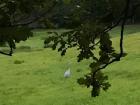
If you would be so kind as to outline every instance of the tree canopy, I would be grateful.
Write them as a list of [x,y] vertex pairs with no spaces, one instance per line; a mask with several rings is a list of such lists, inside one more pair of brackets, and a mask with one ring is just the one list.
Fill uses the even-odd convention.
[[34,21],[38,21],[40,18],[45,16],[52,8],[55,5],[56,1],[52,0],[51,1],[47,0],[19,0],[1,0],[0,3],[0,42],[3,43],[8,42],[10,48],[10,52],[9,53],[5,53],[1,51],[0,52],[1,53],[7,55],[12,55],[12,49],[15,48],[15,43],[18,42],[27,40],[28,37],[32,36],[32,34],[31,29],[27,27],[27,25],[33,23]]
[[[0,52],[2,54],[8,55],[12,55],[12,49],[15,48],[15,43],[20,41],[25,40],[32,35],[31,29],[26,26],[41,19],[39,18],[49,18],[50,14],[60,20],[66,17],[70,20],[65,20],[69,23],[71,19],[73,27],[70,31],[59,34],[55,32],[51,32],[51,35],[46,39],[44,43],[48,44],[53,41],[53,47],[52,45],[53,50],[58,49],[62,56],[66,53],[67,49],[75,47],[79,50],[78,61],[79,62],[84,59],[92,59],[92,63],[90,64],[91,72],[80,78],[76,81],[80,84],[88,87],[92,87],[91,96],[95,97],[99,95],[101,89],[106,91],[110,86],[108,81],[108,76],[104,74],[101,70],[105,68],[110,64],[116,61],[120,61],[120,58],[126,55],[123,50],[123,41],[124,27],[127,22],[134,16],[136,11],[140,4],[139,0],[120,0],[122,1],[114,0],[29,0],[1,0],[0,3],[0,42],[8,42],[11,49],[9,53]],[[118,54],[112,46],[112,42],[110,38],[109,31],[119,25],[121,26],[120,39],[120,51]],[[57,7],[64,12],[57,11]],[[68,10],[63,8],[67,8],[67,4],[69,6]],[[98,51],[98,54],[94,53]],[[51,16],[50,18],[51,21]]]

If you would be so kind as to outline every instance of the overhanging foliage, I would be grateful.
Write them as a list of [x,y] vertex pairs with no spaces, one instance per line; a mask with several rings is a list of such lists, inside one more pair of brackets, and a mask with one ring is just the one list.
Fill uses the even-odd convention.
[[[135,11],[137,7],[136,2],[134,2],[130,0],[125,0],[119,1],[111,0],[105,1],[107,0],[97,0],[99,1],[91,0],[81,0],[83,1],[78,0],[80,1],[75,5],[79,5],[79,10],[76,9],[75,11],[78,11],[78,14],[80,18],[81,24],[80,26],[68,32],[65,32],[59,35],[58,33],[54,32],[54,36],[51,36],[45,40],[45,44],[49,44],[51,42],[55,43],[52,45],[53,50],[58,49],[62,56],[65,55],[66,52],[68,48],[77,47],[78,51],[79,49],[78,62],[79,62],[84,59],[87,59],[92,58],[93,62],[90,64],[91,72],[92,73],[87,74],[83,77],[79,78],[77,82],[81,85],[84,85],[88,87],[92,87],[92,91],[91,94],[94,98],[95,97],[99,95],[101,89],[105,90],[106,91],[110,86],[109,82],[107,82],[108,78],[101,70],[105,68],[112,63],[116,61],[120,61],[121,57],[125,56],[126,55],[123,50],[123,41],[124,27],[127,21],[128,20],[134,15],[134,11]],[[109,31],[119,25],[121,25],[120,40],[120,53],[116,53],[114,48],[112,46],[112,42],[109,35]],[[100,49],[98,53],[99,56],[96,56],[95,51],[97,50]],[[116,3],[119,3],[122,2],[121,5]]]

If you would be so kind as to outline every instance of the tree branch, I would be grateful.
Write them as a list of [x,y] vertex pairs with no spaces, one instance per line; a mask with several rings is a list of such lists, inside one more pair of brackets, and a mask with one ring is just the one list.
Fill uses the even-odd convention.
[[111,64],[116,61],[119,61],[120,59],[123,55],[123,42],[124,28],[125,24],[127,20],[128,12],[129,12],[130,0],[126,0],[125,14],[124,15],[122,22],[121,29],[120,42],[120,52],[119,56],[113,59],[108,63],[104,65],[103,66],[98,68],[96,71],[94,71],[92,76],[95,77],[96,73],[99,71],[100,71],[105,68],[110,64]]
[[37,21],[41,18],[45,17],[47,13],[51,11],[54,6],[56,6],[57,2],[53,2],[53,5],[46,11],[40,15],[31,20],[27,22],[14,24],[11,26],[15,26],[13,27],[18,26],[25,26],[33,23]]
[[9,53],[5,53],[2,51],[0,51],[0,55],[1,54],[9,56],[12,56],[13,51],[11,47]]

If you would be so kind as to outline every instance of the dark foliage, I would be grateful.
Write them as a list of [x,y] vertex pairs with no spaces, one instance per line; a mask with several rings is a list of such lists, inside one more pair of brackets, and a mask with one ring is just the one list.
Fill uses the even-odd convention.
[[[79,0],[79,2],[75,1],[79,7],[81,9],[77,10],[76,8],[75,12],[77,16],[81,22],[81,24],[73,30],[59,34],[55,32],[52,33],[55,35],[52,35],[48,38],[45,40],[46,44],[52,43],[53,42],[54,43],[52,47],[53,50],[57,49],[59,53],[60,51],[62,56],[64,56],[68,48],[77,47],[78,51],[79,49],[78,62],[79,62],[84,59],[87,59],[92,58],[93,62],[90,64],[91,72],[90,74],[85,75],[85,77],[78,78],[78,82],[80,85],[84,85],[88,87],[92,87],[92,91],[91,94],[94,98],[95,97],[99,95],[101,89],[105,90],[106,91],[110,86],[111,85],[107,82],[108,78],[101,70],[105,68],[112,63],[116,61],[120,61],[120,58],[125,56],[123,49],[123,41],[124,27],[128,20],[132,17],[133,17],[135,9],[137,8],[135,3],[137,3],[130,0],[124,0],[117,2],[119,1],[113,0],[97,0],[99,1],[93,0]],[[109,31],[120,24],[121,24],[120,43],[120,53],[116,53],[115,50],[112,46],[112,41],[110,40]],[[96,50],[99,50],[98,55],[98,56],[95,54]]]

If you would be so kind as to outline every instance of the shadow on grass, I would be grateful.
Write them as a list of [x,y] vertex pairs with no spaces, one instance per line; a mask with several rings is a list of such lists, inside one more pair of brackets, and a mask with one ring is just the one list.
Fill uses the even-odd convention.
[[[140,32],[139,28],[140,30],[140,25],[126,25],[125,28],[124,35],[126,36],[132,34],[139,33]],[[110,33],[112,38],[115,37],[121,36],[120,35],[120,33],[121,27],[119,26],[113,29],[108,33]]]
[[112,77],[125,79],[131,80],[135,80],[139,79],[140,72],[134,72],[124,71],[120,71],[122,72],[116,72],[111,74],[115,76]]
[[[15,49],[13,51],[14,55],[16,53],[28,52],[26,53],[35,52],[40,52],[44,50],[44,48],[32,48],[29,46],[22,46],[18,47]],[[7,47],[2,47],[0,50],[5,53],[9,53],[10,51],[11,50]]]
[[23,52],[30,52],[39,51],[43,51],[43,47],[42,49],[34,49],[29,46],[21,46],[17,47],[14,51],[14,53]]

